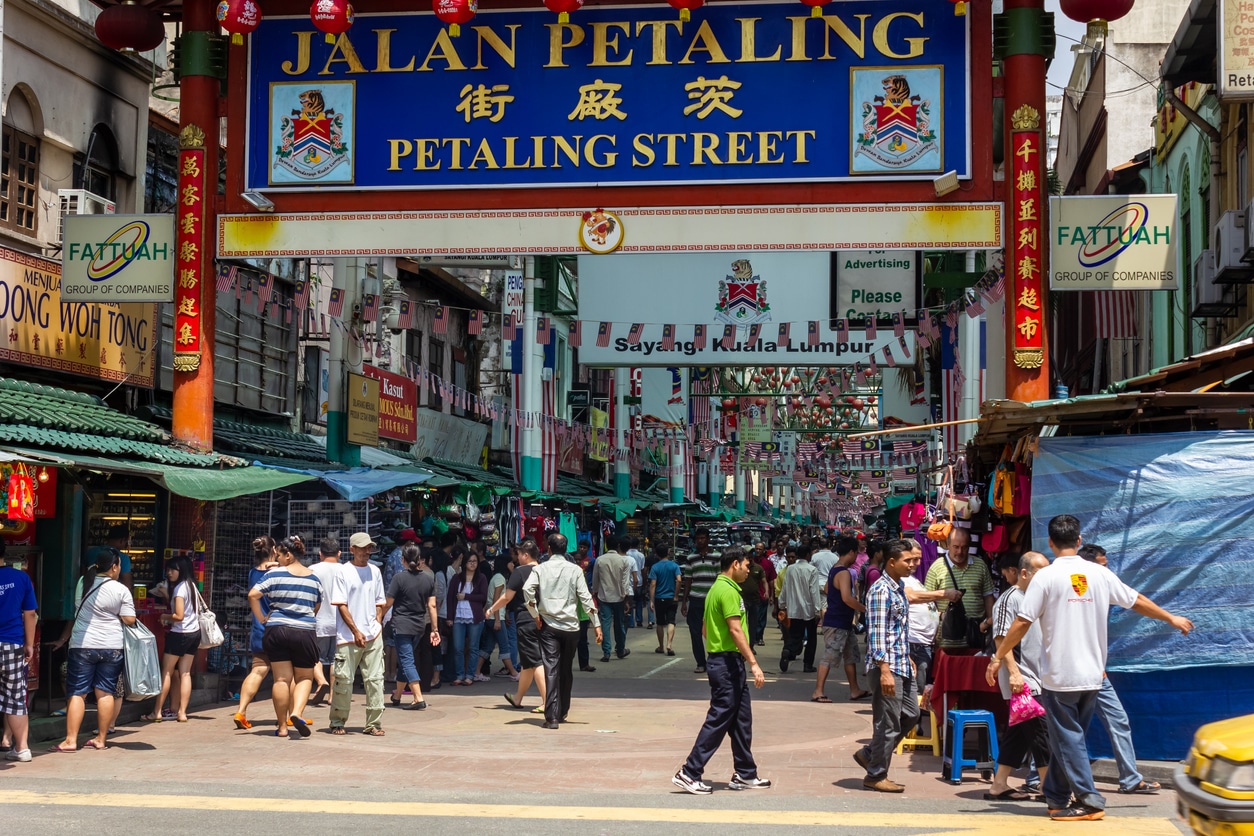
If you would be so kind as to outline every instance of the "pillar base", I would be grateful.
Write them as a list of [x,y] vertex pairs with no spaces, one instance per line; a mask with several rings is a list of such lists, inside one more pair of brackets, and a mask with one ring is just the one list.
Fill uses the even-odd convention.
[[339,463],[349,467],[356,467],[361,466],[361,446],[345,442],[347,431],[347,415],[343,412],[327,412],[327,455],[328,461]]
[[743,516],[745,513],[745,500],[736,500],[735,505],[735,511],[737,515]]
[[542,459],[534,457],[523,457],[522,462],[522,486],[523,490],[537,491],[541,490],[543,481],[542,476]]
[[673,503],[684,503],[684,491],[682,485],[678,486],[672,486],[670,489],[670,501]]
[[626,499],[630,497],[630,474],[615,472],[614,477],[614,493],[616,498],[622,499]]

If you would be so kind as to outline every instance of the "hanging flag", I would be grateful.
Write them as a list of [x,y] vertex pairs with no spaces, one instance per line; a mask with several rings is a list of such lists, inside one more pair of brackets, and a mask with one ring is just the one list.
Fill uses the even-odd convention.
[[872,376],[876,375],[878,372],[878,368],[876,362],[874,352],[868,357],[868,374]]
[[1137,332],[1135,295],[1125,291],[1095,291],[1093,295],[1095,303],[1095,336],[1099,338],[1116,339],[1136,338]]
[[891,367],[896,367],[896,361],[887,345],[882,351],[882,355],[886,366]]
[[848,324],[846,320],[842,318],[841,319],[837,319],[835,329],[837,336],[837,344],[846,344],[848,340]]
[[877,319],[876,314],[867,314],[865,318],[865,329],[867,341],[876,339],[877,331]]
[[446,334],[448,328],[449,310],[447,306],[440,306],[436,308],[433,320],[432,332],[436,334]]
[[536,317],[536,342],[540,345],[549,345],[550,332],[549,317],[541,315]]
[[675,347],[675,325],[671,324],[664,324],[661,345],[662,350],[667,351],[673,351]]
[[698,324],[694,326],[694,348],[699,351],[704,351],[707,346],[707,326],[703,324]]
[[1005,294],[1005,271],[999,271],[997,280],[992,286],[990,296],[990,302],[995,302],[1003,298]]
[[864,383],[863,370],[860,362],[854,362],[852,371],[854,379],[859,383]]
[[277,319],[279,304],[277,300],[277,294],[272,294],[271,299],[269,304],[270,308],[269,315],[271,319]]
[[269,274],[262,274],[257,281],[257,306],[256,310],[260,314],[264,313],[265,307],[270,299],[271,278]]
[[290,301],[284,305],[284,323],[289,326],[292,322],[293,303]]
[[892,319],[894,335],[900,338],[904,336],[905,329],[906,311],[901,311],[893,314]]
[[981,300],[981,297],[977,294],[965,307],[966,314],[971,318],[976,318],[985,312],[985,308]]
[[325,335],[329,333],[327,322],[327,314],[319,313],[320,321],[320,329],[319,333]]
[[[343,290],[338,288],[331,288],[328,309],[328,315],[334,318],[342,318],[345,294]],[[324,325],[324,331],[326,330]]]
[[608,347],[610,342],[612,323],[603,321],[599,323],[596,344],[599,347]]
[[627,339],[628,345],[635,346],[640,345],[644,325],[641,323],[633,323],[630,327]]
[[756,323],[749,326],[748,332],[747,343],[748,346],[755,347],[759,339],[761,330],[761,324]]
[[364,301],[362,309],[362,322],[376,322],[378,310],[378,295],[368,293],[364,295]]
[[569,322],[568,329],[568,343],[571,348],[580,348],[582,344],[582,325],[581,320],[575,319]]
[[735,344],[737,327],[734,325],[726,325],[721,340],[722,347],[726,350],[732,350]]
[[399,302],[398,315],[398,327],[402,330],[407,330],[411,328],[413,323],[413,308],[411,302],[405,300]]
[[819,345],[820,339],[820,321],[809,321],[807,328],[807,341],[809,346],[815,346]]
[[467,323],[467,333],[476,337],[482,333],[483,311],[477,309],[469,311]]
[[790,323],[784,322],[786,323],[780,323],[778,331],[777,345],[786,345],[790,343]]
[[932,340],[928,333],[921,331],[917,334],[919,344],[922,348],[926,349],[930,347]]
[[218,269],[216,290],[220,293],[229,292],[235,279],[236,267],[225,264],[221,264]]
[[299,280],[296,284],[296,289],[294,297],[295,307],[300,310],[304,310],[308,306],[310,293],[310,288],[311,282],[308,280]]
[[244,281],[238,277],[238,270],[233,278],[235,286],[235,297],[237,301],[241,300]]
[[502,322],[502,339],[512,342],[518,339],[519,335],[519,326],[512,314],[504,314]]

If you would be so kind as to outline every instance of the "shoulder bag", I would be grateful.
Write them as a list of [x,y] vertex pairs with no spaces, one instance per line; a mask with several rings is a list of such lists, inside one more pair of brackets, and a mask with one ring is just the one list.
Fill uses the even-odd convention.
[[[967,641],[967,617],[964,603],[961,597],[959,599],[948,603],[940,627],[939,634],[942,639],[950,642]],[[960,589],[957,583],[947,556],[939,558],[944,561],[952,582],[955,589]]]
[[195,583],[191,581],[187,581],[194,591],[201,633],[199,647],[203,649],[216,647],[224,643],[225,639],[224,635],[216,620],[216,616],[208,607]]

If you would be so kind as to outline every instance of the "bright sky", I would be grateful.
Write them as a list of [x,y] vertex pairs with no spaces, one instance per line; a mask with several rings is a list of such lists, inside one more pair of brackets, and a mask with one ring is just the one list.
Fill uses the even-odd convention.
[[1049,68],[1047,90],[1047,95],[1059,95],[1069,79],[1074,62],[1071,46],[1083,36],[1086,30],[1085,24],[1071,20],[1064,15],[1059,6],[1059,0],[1045,0],[1045,9],[1054,13],[1057,42],[1054,59]]

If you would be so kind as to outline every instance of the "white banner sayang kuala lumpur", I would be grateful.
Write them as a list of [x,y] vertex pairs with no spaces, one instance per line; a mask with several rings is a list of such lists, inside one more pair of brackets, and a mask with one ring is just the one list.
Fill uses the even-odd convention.
[[1067,291],[1096,290],[1175,290],[1178,286],[1177,224],[1177,195],[1120,195],[1116,196],[1074,196],[1050,198],[1050,289]]
[[[866,361],[868,355],[897,342],[891,327],[878,329],[875,339],[867,341],[862,323],[848,323],[844,343],[836,330],[837,322],[830,318],[833,277],[831,252],[769,253],[710,252],[705,253],[581,255],[578,265],[580,281],[579,318],[584,321],[585,338],[579,360],[591,366],[756,365],[775,363],[825,365],[847,365]],[[594,336],[599,322],[613,322],[609,346],[597,347]],[[674,350],[662,349],[663,324],[677,325]],[[631,323],[645,324],[638,345],[630,345],[627,337]],[[699,348],[693,337],[696,323],[706,326],[705,349]],[[807,330],[809,321],[819,322],[818,343],[810,346]],[[724,328],[729,324],[737,328],[731,347],[723,345]],[[777,342],[780,322],[791,324],[789,340]],[[749,342],[749,329],[760,325],[757,342]]]

